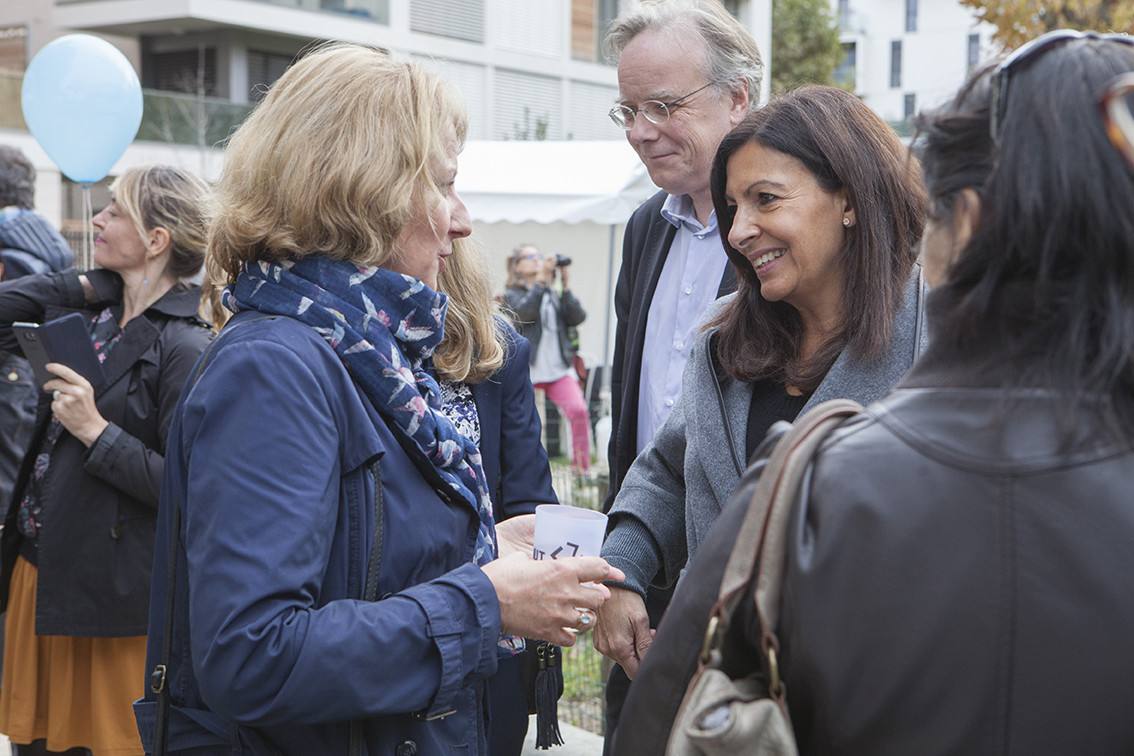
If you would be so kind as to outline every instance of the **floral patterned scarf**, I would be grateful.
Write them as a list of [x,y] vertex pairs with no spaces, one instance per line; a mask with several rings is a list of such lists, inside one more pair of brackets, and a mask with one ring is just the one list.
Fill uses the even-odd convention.
[[314,328],[335,351],[351,375],[395,433],[400,433],[438,472],[447,484],[478,513],[480,524],[473,561],[481,566],[496,557],[494,521],[478,446],[459,433],[451,421],[441,412],[439,385],[422,366],[442,340],[447,298],[414,278],[380,268],[360,266],[319,256],[296,261],[247,263],[238,280],[221,295],[225,306],[234,311],[251,310],[294,318]]

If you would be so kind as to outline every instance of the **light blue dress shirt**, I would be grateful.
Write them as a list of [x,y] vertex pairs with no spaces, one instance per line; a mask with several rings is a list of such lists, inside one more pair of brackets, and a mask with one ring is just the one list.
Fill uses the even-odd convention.
[[681,392],[681,379],[688,354],[705,309],[715,300],[728,259],[720,240],[715,211],[704,227],[697,221],[691,199],[687,195],[677,196],[669,195],[660,211],[663,217],[678,229],[665,261],[649,308],[644,339],[640,380],[636,453],[640,453],[668,417]]

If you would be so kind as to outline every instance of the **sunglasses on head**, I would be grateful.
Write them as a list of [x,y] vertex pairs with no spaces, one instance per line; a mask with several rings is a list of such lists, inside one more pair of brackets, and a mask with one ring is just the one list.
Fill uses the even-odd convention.
[[1094,39],[1134,45],[1134,37],[1124,34],[1104,34],[1063,29],[1047,33],[1019,47],[998,65],[991,76],[991,99],[990,132],[994,143],[999,145],[1001,136],[1000,132],[1005,114],[1012,76],[1050,50],[1068,41],[1079,39]]

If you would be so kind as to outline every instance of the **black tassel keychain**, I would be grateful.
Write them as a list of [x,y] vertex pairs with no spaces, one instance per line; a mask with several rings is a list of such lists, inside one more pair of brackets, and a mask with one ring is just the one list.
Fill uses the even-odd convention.
[[547,751],[551,746],[563,744],[558,721],[558,701],[564,691],[564,683],[562,669],[562,651],[560,647],[548,642],[540,642],[536,650],[538,665],[534,688],[535,695],[536,731],[535,748]]

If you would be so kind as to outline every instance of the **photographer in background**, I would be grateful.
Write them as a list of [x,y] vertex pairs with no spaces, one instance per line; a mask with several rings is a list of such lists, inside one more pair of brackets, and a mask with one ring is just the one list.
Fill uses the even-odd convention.
[[569,270],[570,258],[553,254],[544,255],[532,244],[517,245],[508,261],[508,277],[504,300],[514,319],[516,329],[531,342],[531,380],[536,389],[542,389],[570,423],[572,442],[572,469],[579,474],[588,474],[590,461],[590,421],[588,409],[573,366],[574,348],[568,331],[583,322],[587,316],[578,300],[569,290]]

